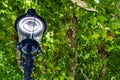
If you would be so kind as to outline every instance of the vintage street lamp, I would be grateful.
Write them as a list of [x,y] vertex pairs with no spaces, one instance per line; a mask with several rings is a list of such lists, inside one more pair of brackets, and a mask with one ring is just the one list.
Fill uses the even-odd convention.
[[22,55],[24,55],[24,59],[22,64],[24,68],[24,80],[30,80],[31,68],[33,68],[34,65],[32,64],[34,63],[33,58],[33,53],[39,52],[40,51],[40,47],[39,47],[42,36],[46,29],[46,24],[44,20],[44,19],[37,15],[35,10],[33,9],[29,9],[26,14],[23,15],[17,18],[17,20],[15,22],[15,29],[18,34],[19,41],[17,45],[17,49],[19,50]]

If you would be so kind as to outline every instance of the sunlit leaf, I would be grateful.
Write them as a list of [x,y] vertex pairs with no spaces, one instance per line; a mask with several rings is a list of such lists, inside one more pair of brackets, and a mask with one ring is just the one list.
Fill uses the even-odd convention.
[[91,36],[95,39],[97,39],[101,36],[97,33],[95,33]]

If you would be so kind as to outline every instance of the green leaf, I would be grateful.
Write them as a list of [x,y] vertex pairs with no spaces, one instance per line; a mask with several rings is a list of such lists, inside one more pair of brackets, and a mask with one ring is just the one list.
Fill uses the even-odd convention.
[[52,80],[58,80],[60,79],[56,77]]
[[95,39],[97,39],[101,36],[97,33],[95,33],[91,36]]
[[105,16],[99,15],[98,18],[101,22],[103,22],[107,20]]
[[113,36],[106,36],[106,41],[113,41]]

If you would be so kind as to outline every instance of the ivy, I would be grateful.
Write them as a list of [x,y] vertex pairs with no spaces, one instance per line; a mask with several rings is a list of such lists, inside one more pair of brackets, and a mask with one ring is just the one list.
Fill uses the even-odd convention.
[[[120,54],[119,56],[120,50],[120,22],[119,17],[120,10],[119,5],[120,7],[120,1],[114,0],[93,0],[89,1],[85,0],[84,3],[87,4],[87,9],[83,7],[80,7],[83,5],[78,5],[72,0],[33,0],[28,1],[20,0],[12,0],[4,1],[6,0],[1,0],[0,3],[0,43],[1,41],[0,48],[0,79],[3,80],[23,80],[23,74],[21,70],[19,68],[16,57],[17,52],[16,51],[15,46],[17,42],[16,34],[14,28],[14,22],[18,16],[19,16],[25,13],[30,7],[35,8],[38,15],[44,18],[47,24],[47,30],[42,39],[42,43],[40,45],[42,48],[43,53],[39,57],[35,58],[35,64],[36,68],[35,69],[32,73],[33,78],[36,80],[45,80],[43,79],[50,80],[88,80],[86,79],[93,80],[119,80],[120,78],[120,71],[119,64],[120,64],[119,60]],[[93,11],[87,10],[93,8],[97,10]],[[32,5],[30,5],[30,1],[32,2]],[[78,2],[80,1],[82,0],[78,0]]]

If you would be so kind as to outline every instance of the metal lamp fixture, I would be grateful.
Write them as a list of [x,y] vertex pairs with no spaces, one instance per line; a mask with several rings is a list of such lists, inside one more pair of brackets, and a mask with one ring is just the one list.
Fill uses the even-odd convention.
[[31,80],[31,76],[30,78],[31,73],[31,69],[35,68],[34,67],[34,62],[33,57],[37,55],[36,54],[34,55],[33,53],[40,53],[41,51],[40,47],[39,47],[42,36],[46,29],[46,24],[44,20],[44,19],[37,15],[35,10],[33,9],[29,9],[26,14],[23,15],[17,18],[17,20],[15,22],[15,26],[14,26],[16,31],[18,34],[19,41],[17,45],[17,48],[20,52],[23,59],[22,63],[21,61],[21,66],[23,67],[24,71],[24,80]]
[[26,51],[29,44],[31,47],[31,52],[33,53],[38,50],[38,47],[40,43],[41,38],[46,29],[46,24],[44,20],[44,19],[37,15],[35,10],[33,9],[29,9],[27,12],[27,14],[25,14],[19,17],[15,22],[15,30],[16,30],[18,34],[19,42],[20,43],[19,46],[20,47],[22,48],[22,51],[26,53],[28,51]]

